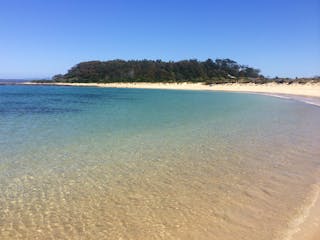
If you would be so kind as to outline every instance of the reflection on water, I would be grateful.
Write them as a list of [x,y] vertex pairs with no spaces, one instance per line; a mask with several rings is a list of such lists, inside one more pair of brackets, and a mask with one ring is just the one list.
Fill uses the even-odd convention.
[[[0,113],[0,239],[250,239],[283,239],[294,219],[298,218],[312,189],[311,185],[316,183],[320,152],[318,148],[320,142],[319,109],[299,103],[262,96],[228,93],[220,93],[82,88],[32,87],[0,87],[0,106],[5,111]],[[77,111],[45,112],[41,115],[27,109],[32,106],[54,109],[77,109]],[[14,108],[16,112],[10,112],[9,108]]]

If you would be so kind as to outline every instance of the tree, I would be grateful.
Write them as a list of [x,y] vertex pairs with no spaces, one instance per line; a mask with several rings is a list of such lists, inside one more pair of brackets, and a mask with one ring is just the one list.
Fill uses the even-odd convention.
[[134,82],[138,81],[159,82],[186,82],[184,81],[197,82],[201,81],[203,82],[218,81],[228,81],[225,79],[233,79],[240,77],[250,77],[255,78],[259,77],[259,70],[251,67],[240,65],[236,62],[230,59],[218,59],[214,61],[210,58],[203,62],[196,59],[184,60],[176,62],[171,61],[167,62],[160,60],[153,61],[151,60],[133,60],[127,61],[116,59],[118,60],[104,61],[95,61],[81,62],[73,67],[64,75],[59,74],[53,77],[53,81],[78,82]]

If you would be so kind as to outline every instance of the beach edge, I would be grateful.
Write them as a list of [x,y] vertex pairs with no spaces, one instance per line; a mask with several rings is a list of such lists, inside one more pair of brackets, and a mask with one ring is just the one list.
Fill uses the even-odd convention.
[[194,90],[226,92],[231,92],[250,93],[294,100],[302,102],[320,107],[320,83],[309,83],[303,84],[295,83],[291,84],[281,83],[269,83],[263,84],[245,83],[212,84],[208,85],[203,83],[147,83],[143,82],[121,83],[76,83],[54,82],[47,83],[25,82],[20,85],[42,85],[63,86],[86,87],[118,88],[147,89],[179,90]]

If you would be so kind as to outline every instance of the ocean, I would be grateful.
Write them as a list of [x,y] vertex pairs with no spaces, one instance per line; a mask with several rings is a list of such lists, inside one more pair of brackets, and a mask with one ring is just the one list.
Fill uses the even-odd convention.
[[295,232],[319,190],[320,162],[320,108],[293,100],[253,94],[198,91],[127,89],[84,87],[40,86],[5,86],[0,86],[0,239],[213,239],[240,239],[253,240],[288,239]]

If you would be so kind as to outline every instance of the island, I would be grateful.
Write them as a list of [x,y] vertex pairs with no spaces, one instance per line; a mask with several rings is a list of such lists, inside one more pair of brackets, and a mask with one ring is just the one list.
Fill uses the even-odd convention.
[[108,87],[115,88],[134,88],[157,89],[194,90],[204,90],[223,91],[246,92],[273,95],[277,97],[290,98],[320,106],[320,77],[290,78],[266,77],[261,74],[259,69],[245,65],[240,64],[228,58],[226,59],[221,59],[201,61],[194,59],[178,61],[171,61],[167,62],[160,60],[130,60],[90,61],[78,63],[64,74],[60,74],[53,76],[51,80],[41,80],[31,81],[23,84],[43,85],[74,86]]

